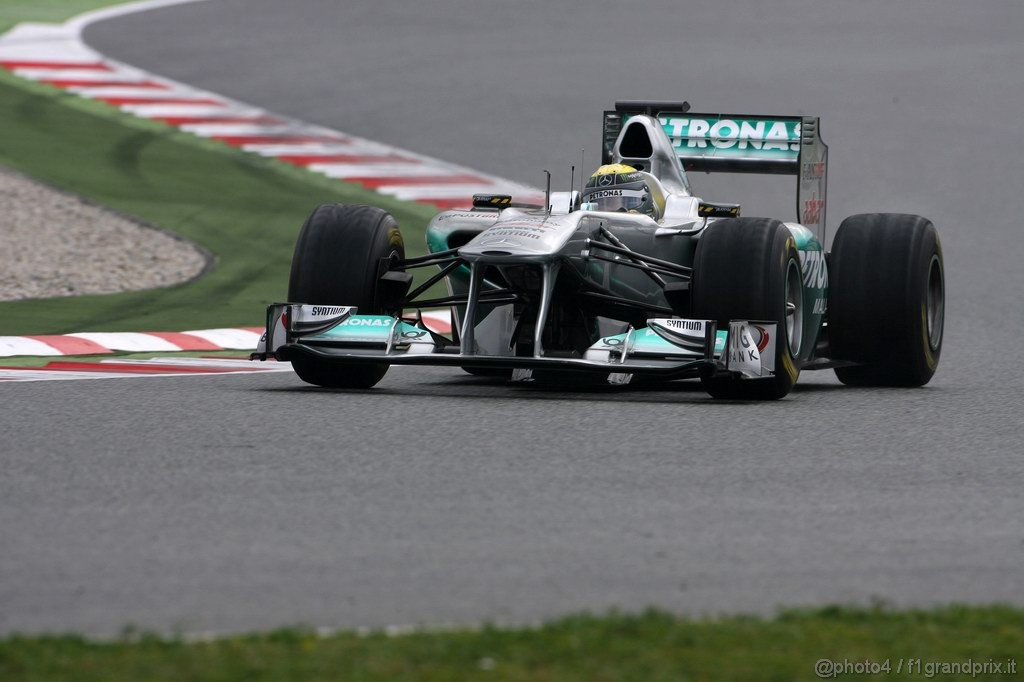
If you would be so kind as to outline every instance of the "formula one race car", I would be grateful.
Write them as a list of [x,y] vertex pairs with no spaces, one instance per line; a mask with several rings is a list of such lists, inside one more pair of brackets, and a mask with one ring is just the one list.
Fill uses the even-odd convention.
[[[861,214],[842,221],[829,254],[824,252],[827,148],[820,138],[818,118],[691,114],[687,103],[621,102],[604,114],[603,165],[578,192],[547,192],[544,206],[517,205],[509,195],[475,196],[472,209],[443,211],[428,224],[427,255],[407,259],[398,225],[389,213],[371,206],[323,205],[304,224],[295,248],[287,302],[269,306],[266,333],[254,358],[288,360],[302,380],[323,387],[368,388],[379,382],[392,364],[451,365],[472,373],[520,380],[626,382],[698,378],[711,396],[728,399],[778,399],[789,393],[802,370],[832,368],[845,385],[920,386],[932,379],[942,350],[944,279],[941,245],[933,224],[923,217],[899,214]],[[740,216],[740,205],[707,202],[693,195],[685,171],[796,174],[799,223]],[[454,324],[450,337],[434,332],[423,322],[422,309],[450,307]],[[424,297],[428,289],[444,279],[448,296]],[[413,287],[413,271],[420,267],[432,274]]]

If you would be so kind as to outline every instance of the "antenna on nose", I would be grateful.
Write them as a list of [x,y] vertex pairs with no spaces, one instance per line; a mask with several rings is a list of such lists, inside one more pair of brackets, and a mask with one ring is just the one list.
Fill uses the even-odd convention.
[[571,213],[573,209],[572,193],[574,184],[575,169],[575,165],[571,165],[570,189],[569,194],[570,198],[569,205],[569,213]]
[[546,212],[549,216],[551,212],[551,174],[549,170],[545,169],[544,171],[546,175],[546,195],[545,202],[546,208]]
[[585,165],[585,149],[581,149],[581,164],[580,162],[581,170],[581,174],[580,185],[579,189],[580,197],[582,197],[582,193],[584,188],[584,175],[586,166]]

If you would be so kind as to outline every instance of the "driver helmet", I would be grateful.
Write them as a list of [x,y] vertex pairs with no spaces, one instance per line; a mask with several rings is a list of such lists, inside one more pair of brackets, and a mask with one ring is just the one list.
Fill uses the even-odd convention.
[[590,177],[583,192],[581,200],[583,210],[618,212],[642,213],[656,219],[660,216],[655,195],[650,185],[653,177],[626,164],[606,164],[598,168]]

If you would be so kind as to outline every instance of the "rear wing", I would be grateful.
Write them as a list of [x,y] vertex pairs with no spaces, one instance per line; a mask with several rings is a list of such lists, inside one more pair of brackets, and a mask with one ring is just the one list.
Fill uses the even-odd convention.
[[827,178],[827,145],[821,140],[819,118],[802,116],[765,116],[691,113],[687,102],[617,102],[614,111],[605,111],[603,122],[603,163],[611,163],[618,137],[630,119],[640,114],[658,118],[685,171],[738,173],[797,175],[797,221],[818,234],[824,243]]

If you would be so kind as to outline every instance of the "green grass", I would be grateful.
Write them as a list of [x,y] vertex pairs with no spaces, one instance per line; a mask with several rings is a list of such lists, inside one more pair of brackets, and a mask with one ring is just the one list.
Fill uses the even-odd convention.
[[272,160],[245,153],[214,141],[198,139],[162,124],[129,117],[104,104],[83,100],[47,86],[31,84],[2,72],[0,82],[0,163],[191,239],[212,252],[217,258],[213,271],[197,281],[165,289],[109,295],[8,302],[0,305],[0,335],[59,333],[81,331],[149,331],[261,325],[267,304],[284,298],[294,240],[304,219],[317,204],[329,202],[370,203],[389,209],[401,224],[410,255],[424,251],[424,225],[436,211],[427,206],[397,201]]
[[[738,616],[707,620],[684,619],[657,612],[636,615],[578,616],[563,618],[537,628],[495,628],[426,632],[401,635],[341,633],[323,638],[299,628],[188,644],[184,640],[132,635],[111,643],[90,642],[80,637],[11,637],[0,641],[0,680],[342,680],[351,681],[396,680],[519,680],[535,682],[571,680],[634,680],[646,682],[698,680],[816,680],[814,665],[819,659],[891,665],[893,677],[924,679],[929,664],[975,661],[1003,663],[1004,673],[977,676],[981,680],[1020,679],[1006,672],[1007,662],[1024,654],[1024,610],[1002,607],[955,607],[923,611],[893,611],[877,608],[840,608],[787,612],[773,619]],[[895,675],[900,659],[920,659],[920,674]],[[835,679],[888,679],[889,675],[842,675]],[[937,675],[930,679],[971,679],[970,675]]]
[[0,0],[0,34],[15,24],[25,21],[46,22],[61,22],[76,15],[87,11],[118,4],[122,4],[131,0],[33,0],[29,1],[19,0]]

